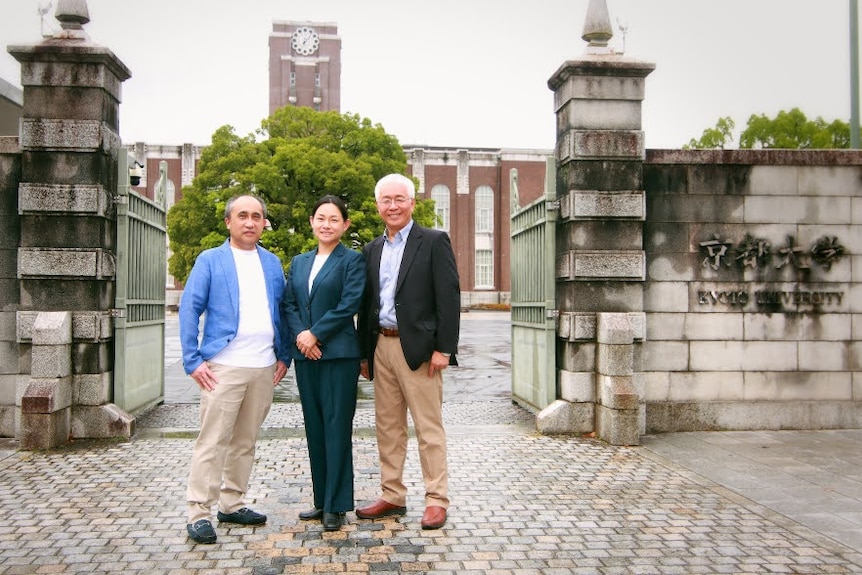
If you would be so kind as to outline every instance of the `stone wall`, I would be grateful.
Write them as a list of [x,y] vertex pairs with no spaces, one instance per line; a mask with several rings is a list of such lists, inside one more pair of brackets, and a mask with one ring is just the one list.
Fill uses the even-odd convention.
[[2,241],[0,245],[0,437],[10,437],[15,435],[18,399],[17,386],[19,367],[19,347],[16,336],[16,314],[19,302],[19,285],[17,277],[17,257],[20,240],[20,224],[17,212],[18,186],[21,173],[21,157],[18,147],[18,137],[0,137],[0,237]]
[[862,255],[858,255],[862,236],[862,151],[681,151],[647,151],[644,168],[647,214],[644,233],[647,267],[644,301],[646,331],[642,355],[647,432],[734,429],[784,429],[857,428],[862,426],[862,292]]

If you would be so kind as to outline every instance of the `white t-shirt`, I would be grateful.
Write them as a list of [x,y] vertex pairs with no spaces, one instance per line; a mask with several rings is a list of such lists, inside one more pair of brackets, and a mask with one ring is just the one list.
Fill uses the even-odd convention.
[[239,322],[236,337],[221,351],[210,359],[215,363],[236,367],[259,368],[270,366],[276,362],[274,347],[274,331],[267,293],[264,273],[257,250],[243,250],[232,247],[239,285]]

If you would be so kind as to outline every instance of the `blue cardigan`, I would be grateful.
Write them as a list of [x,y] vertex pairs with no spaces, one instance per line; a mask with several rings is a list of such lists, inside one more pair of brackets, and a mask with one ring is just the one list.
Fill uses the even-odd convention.
[[[188,375],[204,362],[223,350],[236,335],[239,319],[239,284],[234,260],[228,239],[221,246],[203,251],[197,258],[184,288],[179,307],[179,324],[184,370]],[[264,274],[269,305],[275,333],[274,346],[276,357],[290,365],[290,355],[285,345],[279,310],[284,291],[285,277],[279,257],[258,245],[257,247]],[[205,313],[203,336],[199,343],[199,330],[200,316]]]

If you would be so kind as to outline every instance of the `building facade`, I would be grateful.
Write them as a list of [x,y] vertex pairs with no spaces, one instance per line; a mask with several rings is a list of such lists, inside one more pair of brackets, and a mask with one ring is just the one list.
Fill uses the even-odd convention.
[[286,105],[309,107],[319,111],[340,111],[341,47],[341,38],[338,33],[337,24],[289,21],[275,21],[269,40],[270,53],[269,70],[269,114]]
[[[524,149],[495,149],[404,146],[408,161],[408,173],[418,179],[417,197],[433,200],[441,222],[438,227],[448,232],[451,239],[461,281],[462,305],[468,307],[484,304],[508,304],[510,287],[509,223],[512,206],[512,187],[511,170],[518,170],[518,202],[523,206],[541,196],[545,188],[545,160],[554,152],[550,150]],[[140,183],[134,189],[152,199],[161,161],[166,163],[168,178],[167,207],[180,199],[182,187],[190,184],[196,175],[203,147],[186,144],[179,146],[153,145],[140,142],[128,146],[129,152],[143,168]],[[175,306],[179,296],[178,286],[169,274],[168,279],[168,306]]]

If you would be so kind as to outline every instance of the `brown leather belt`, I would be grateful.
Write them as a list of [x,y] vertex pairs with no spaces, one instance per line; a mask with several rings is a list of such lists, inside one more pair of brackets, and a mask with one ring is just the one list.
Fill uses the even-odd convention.
[[388,328],[380,326],[379,331],[380,334],[386,337],[399,337],[399,333],[398,329]]

